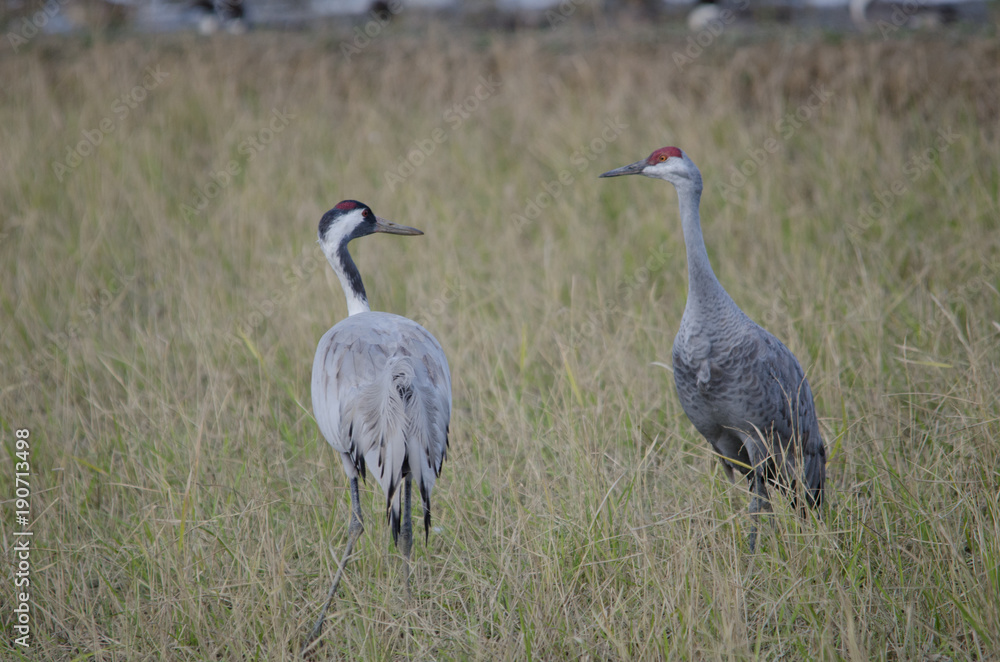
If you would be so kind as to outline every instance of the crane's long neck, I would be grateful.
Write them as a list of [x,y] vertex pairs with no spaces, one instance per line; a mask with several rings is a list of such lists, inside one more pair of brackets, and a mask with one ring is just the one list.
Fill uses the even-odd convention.
[[338,244],[335,251],[326,254],[328,260],[341,283],[347,302],[348,316],[371,311],[360,273],[346,247],[351,238],[346,238]]
[[699,208],[702,186],[700,180],[676,185],[688,266],[688,307],[698,307],[703,304],[712,305],[731,299],[717,279],[710,264],[701,228]]

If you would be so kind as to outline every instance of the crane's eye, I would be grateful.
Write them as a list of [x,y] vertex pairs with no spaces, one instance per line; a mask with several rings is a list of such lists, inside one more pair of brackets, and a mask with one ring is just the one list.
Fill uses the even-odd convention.
[[662,162],[666,161],[668,157],[664,154],[661,154],[659,158],[659,161]]

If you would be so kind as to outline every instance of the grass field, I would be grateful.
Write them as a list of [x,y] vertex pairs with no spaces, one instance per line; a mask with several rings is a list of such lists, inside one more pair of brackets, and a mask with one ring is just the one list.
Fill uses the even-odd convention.
[[[944,34],[853,37],[724,34],[686,62],[687,34],[646,26],[586,32],[570,23],[544,32],[478,33],[401,21],[348,55],[352,33],[262,33],[202,40],[187,36],[46,41],[0,50],[0,278],[0,371],[4,576],[0,602],[5,660],[292,660],[322,603],[346,537],[348,482],[311,416],[310,369],[319,336],[347,313],[340,287],[315,243],[320,214],[345,197],[363,200],[381,216],[425,230],[424,238],[372,237],[351,245],[374,308],[412,316],[438,337],[451,362],[454,396],[450,453],[434,494],[434,531],[414,546],[414,600],[406,604],[401,569],[373,482],[362,491],[366,525],[315,659],[1000,660],[1000,123],[1000,47],[995,38]],[[687,292],[684,251],[673,187],[640,177],[599,181],[596,176],[670,143],[685,148],[704,174],[703,224],[714,269],[735,300],[797,353],[812,383],[828,448],[828,506],[804,521],[779,502],[756,555],[747,553],[746,485],[731,485],[681,410],[666,365]],[[15,463],[15,429],[30,430],[30,650],[16,644]]]

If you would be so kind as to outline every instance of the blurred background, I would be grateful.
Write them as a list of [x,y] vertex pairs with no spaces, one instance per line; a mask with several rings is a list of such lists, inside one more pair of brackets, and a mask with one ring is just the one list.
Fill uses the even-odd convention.
[[97,29],[128,29],[149,32],[195,29],[207,35],[219,29],[239,34],[251,27],[272,28],[314,28],[366,15],[384,24],[399,12],[480,28],[554,27],[569,20],[604,23],[625,19],[686,24],[691,30],[702,30],[726,11],[725,25],[734,22],[741,26],[805,26],[833,30],[862,30],[899,28],[912,29],[932,29],[957,23],[982,27],[990,18],[989,0],[542,0],[48,0],[6,0],[0,18],[12,29],[20,23],[30,33],[33,27],[46,35]]
[[[314,659],[1000,660],[1000,54],[996,2],[608,2],[247,0],[212,3],[0,0],[0,512],[1,582],[13,581],[15,529],[31,530],[30,650],[15,642],[13,590],[0,585],[0,660],[294,660],[329,586],[344,541],[349,501],[340,460],[320,436],[311,411],[310,374],[316,343],[346,312],[343,294],[315,241],[320,216],[345,197],[361,200],[383,217],[424,230],[424,237],[371,236],[350,245],[374,309],[408,315],[438,337],[452,367],[454,404],[449,454],[434,492],[434,530],[414,546],[414,601],[407,603],[381,495],[370,481],[361,494],[366,527]],[[797,354],[810,380],[828,449],[827,507],[804,519],[779,502],[754,556],[746,552],[747,486],[731,483],[680,409],[670,372],[670,347],[686,302],[686,255],[673,188],[642,177],[597,179],[667,144],[682,147],[703,174],[702,223],[712,267],[735,301]],[[30,464],[26,524],[13,520],[16,465]],[[29,429],[30,449],[17,456],[12,439]]]

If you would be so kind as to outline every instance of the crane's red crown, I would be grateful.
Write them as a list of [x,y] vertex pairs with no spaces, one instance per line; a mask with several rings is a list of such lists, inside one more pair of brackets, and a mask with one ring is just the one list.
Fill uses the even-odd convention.
[[682,151],[676,147],[671,146],[667,146],[654,151],[647,160],[647,165],[652,165],[656,163],[665,161],[670,157],[682,158]]
[[344,200],[336,205],[334,209],[341,211],[348,211],[359,208],[363,205],[353,200]]

